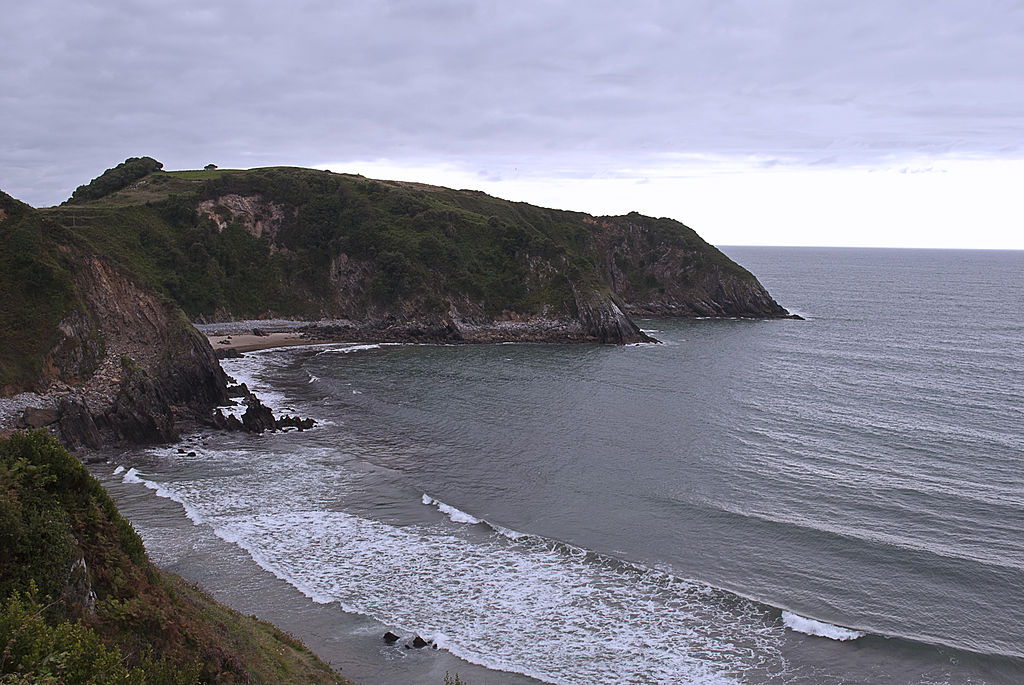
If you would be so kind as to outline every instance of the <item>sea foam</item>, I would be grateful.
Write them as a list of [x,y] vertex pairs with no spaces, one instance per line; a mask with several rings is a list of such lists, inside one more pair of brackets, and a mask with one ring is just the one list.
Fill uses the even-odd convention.
[[422,504],[435,506],[438,510],[447,515],[452,521],[457,523],[478,524],[484,523],[484,521],[473,516],[455,507],[449,505],[439,500],[432,498],[426,494],[422,494]]
[[855,640],[865,635],[863,631],[858,631],[800,616],[788,611],[782,611],[782,620],[784,625],[791,630],[809,635],[823,637],[839,641]]

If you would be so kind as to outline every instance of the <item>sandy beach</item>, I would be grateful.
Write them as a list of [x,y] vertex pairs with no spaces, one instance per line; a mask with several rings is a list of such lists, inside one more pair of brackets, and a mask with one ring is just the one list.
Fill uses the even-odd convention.
[[209,341],[214,350],[236,350],[241,353],[278,347],[314,344],[321,341],[309,339],[297,332],[274,332],[259,336],[250,333],[242,334],[207,335]]

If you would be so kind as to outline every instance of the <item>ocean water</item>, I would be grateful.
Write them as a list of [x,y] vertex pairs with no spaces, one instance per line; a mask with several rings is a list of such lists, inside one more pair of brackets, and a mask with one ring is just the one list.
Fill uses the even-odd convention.
[[[192,575],[228,600],[283,624],[364,683],[440,682],[444,670],[461,670],[472,683],[1024,683],[1024,252],[995,252],[743,247],[724,250],[757,275],[777,300],[806,321],[646,320],[641,324],[663,343],[623,347],[536,345],[451,346],[333,345],[268,351],[225,362],[226,371],[256,390],[278,411],[312,416],[321,423],[315,430],[262,436],[208,433],[188,437],[182,445],[109,455],[111,463],[94,467],[145,540],[156,562]],[[379,640],[385,629],[431,639],[440,649],[408,650]]]

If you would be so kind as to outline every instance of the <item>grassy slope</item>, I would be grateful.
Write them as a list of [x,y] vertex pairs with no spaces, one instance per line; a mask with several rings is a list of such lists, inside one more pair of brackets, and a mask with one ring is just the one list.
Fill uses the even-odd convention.
[[[267,623],[243,616],[214,602],[208,595],[174,575],[159,571],[148,561],[141,540],[119,514],[104,490],[73,457],[44,432],[15,434],[0,443],[0,597],[0,644],[7,646],[0,664],[0,682],[45,682],[48,676],[64,682],[107,682],[116,679],[126,682],[309,683],[348,683],[295,640]],[[91,583],[84,583],[73,562],[84,557]],[[95,594],[95,610],[91,614],[82,603],[90,587]]]

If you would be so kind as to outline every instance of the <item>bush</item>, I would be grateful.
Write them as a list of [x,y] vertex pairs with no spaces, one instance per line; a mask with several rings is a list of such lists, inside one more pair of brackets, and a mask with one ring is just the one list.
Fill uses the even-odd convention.
[[194,683],[200,674],[195,666],[182,668],[145,658],[141,667],[127,668],[117,646],[107,647],[95,631],[77,622],[64,621],[51,626],[44,618],[47,607],[40,604],[34,584],[26,594],[15,592],[0,606],[0,645],[5,646],[0,658],[0,683],[5,685],[17,683],[89,684],[123,683],[136,685]]
[[107,170],[88,184],[80,186],[74,191],[71,197],[65,204],[73,204],[102,198],[126,187],[131,183],[163,168],[162,163],[150,157],[141,157],[128,159],[114,167]]

